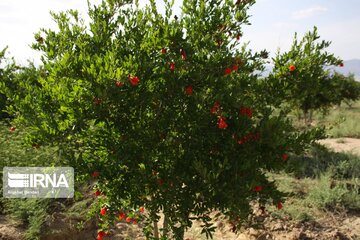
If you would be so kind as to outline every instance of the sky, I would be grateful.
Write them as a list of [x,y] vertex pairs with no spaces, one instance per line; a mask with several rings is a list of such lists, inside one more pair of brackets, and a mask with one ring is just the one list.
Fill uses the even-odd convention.
[[[250,42],[249,47],[256,51],[267,49],[273,57],[279,48],[281,52],[288,50],[292,42],[295,31],[301,36],[306,32],[312,30],[313,26],[317,26],[321,39],[333,42],[328,50],[344,60],[360,59],[360,0],[354,0],[257,0],[256,4],[252,6],[249,12],[251,16],[250,21],[252,25],[244,27],[244,35],[241,41]],[[49,12],[50,10],[56,12],[69,9],[76,9],[86,18],[87,6],[87,0],[0,0],[0,49],[8,46],[8,56],[13,56],[18,63],[25,64],[29,60],[40,64],[40,55],[29,47],[34,40],[34,34],[42,28],[48,28],[57,29]],[[181,0],[175,0],[175,14],[180,15]],[[163,0],[156,0],[161,10]],[[91,3],[99,3],[101,0],[91,0]],[[139,0],[142,5],[147,1]]]

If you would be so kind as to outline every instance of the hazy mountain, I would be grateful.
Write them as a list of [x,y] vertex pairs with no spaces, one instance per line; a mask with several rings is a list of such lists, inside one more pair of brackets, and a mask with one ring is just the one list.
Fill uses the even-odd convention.
[[344,61],[344,67],[340,67],[336,68],[336,72],[337,71],[343,74],[347,75],[351,73],[355,75],[355,77],[359,82],[360,80],[360,59],[354,59],[350,60]]

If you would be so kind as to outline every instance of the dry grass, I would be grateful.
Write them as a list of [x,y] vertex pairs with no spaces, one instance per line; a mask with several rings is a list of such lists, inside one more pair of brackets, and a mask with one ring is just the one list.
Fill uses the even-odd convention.
[[330,137],[338,138],[339,137],[351,137],[360,138],[360,101],[358,101],[349,106],[345,104],[331,108],[328,115],[324,115],[318,112],[315,116],[315,122],[320,126],[324,126],[328,129],[328,133]]

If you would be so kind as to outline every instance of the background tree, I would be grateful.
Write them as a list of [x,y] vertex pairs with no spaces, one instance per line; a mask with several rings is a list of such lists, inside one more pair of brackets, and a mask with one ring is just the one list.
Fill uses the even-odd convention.
[[334,100],[334,104],[338,104],[339,105],[343,102],[350,106],[355,101],[359,100],[360,98],[360,82],[356,81],[353,75],[346,76],[337,72],[335,72],[332,77],[332,82],[333,80],[335,86],[333,90],[334,96],[335,94]]
[[75,10],[51,14],[58,25],[59,30],[44,29],[36,35],[33,48],[42,52],[43,69],[38,76],[37,85],[30,80],[12,82],[17,86],[16,91],[5,83],[2,88],[13,104],[12,110],[18,117],[15,123],[29,126],[28,142],[37,146],[56,145],[74,168],[78,179],[93,177],[97,180],[97,188],[105,197],[98,198],[96,214],[100,217],[98,239],[102,239],[116,219],[134,222],[143,219],[144,232],[148,238],[159,238],[156,224],[160,212],[165,214],[163,238],[170,235],[177,239],[182,239],[186,228],[191,227],[191,220],[196,219],[203,222],[203,232],[210,237],[213,230],[210,214],[213,210],[220,210],[237,225],[244,221],[250,213],[250,202],[257,201],[262,205],[269,202],[281,208],[282,195],[265,175],[268,170],[282,170],[290,152],[300,153],[319,134],[315,131],[300,133],[293,128],[283,113],[274,113],[272,100],[264,94],[264,82],[258,80],[266,52],[254,53],[238,45],[242,34],[241,26],[248,23],[247,9],[256,1],[184,0],[181,16],[172,16],[172,3],[165,1],[166,12],[163,16],[157,11],[155,1],[151,0],[148,6],[140,8],[137,1],[113,1],[107,0],[96,6],[89,5],[90,24],[86,25]]
[[[0,53],[0,84],[4,84],[6,81],[8,84],[7,83],[8,87],[10,84],[9,83],[13,77],[17,68],[13,59],[7,59],[5,55],[6,53],[7,48],[4,48]],[[7,103],[8,101],[6,95],[0,93],[0,119],[8,118],[9,116],[5,111],[8,104]]]
[[270,76],[270,83],[273,84],[274,93],[280,100],[281,96],[293,108],[301,110],[304,116],[305,124],[310,124],[312,116],[312,111],[321,109],[325,109],[334,104],[334,99],[337,95],[333,92],[340,90],[336,88],[336,81],[333,74],[331,73],[330,66],[339,66],[343,64],[341,60],[325,50],[330,46],[331,42],[322,40],[321,42],[316,26],[313,30],[309,32],[299,41],[296,33],[290,51],[283,53],[278,52],[276,56],[273,60],[274,64],[273,72]]

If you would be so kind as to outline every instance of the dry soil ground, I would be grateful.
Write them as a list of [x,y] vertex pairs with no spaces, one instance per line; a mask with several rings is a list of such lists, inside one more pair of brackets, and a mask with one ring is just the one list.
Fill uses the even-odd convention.
[[334,138],[332,139],[328,139],[320,140],[320,144],[321,143],[338,152],[352,152],[352,153],[360,155],[360,139],[352,138]]

